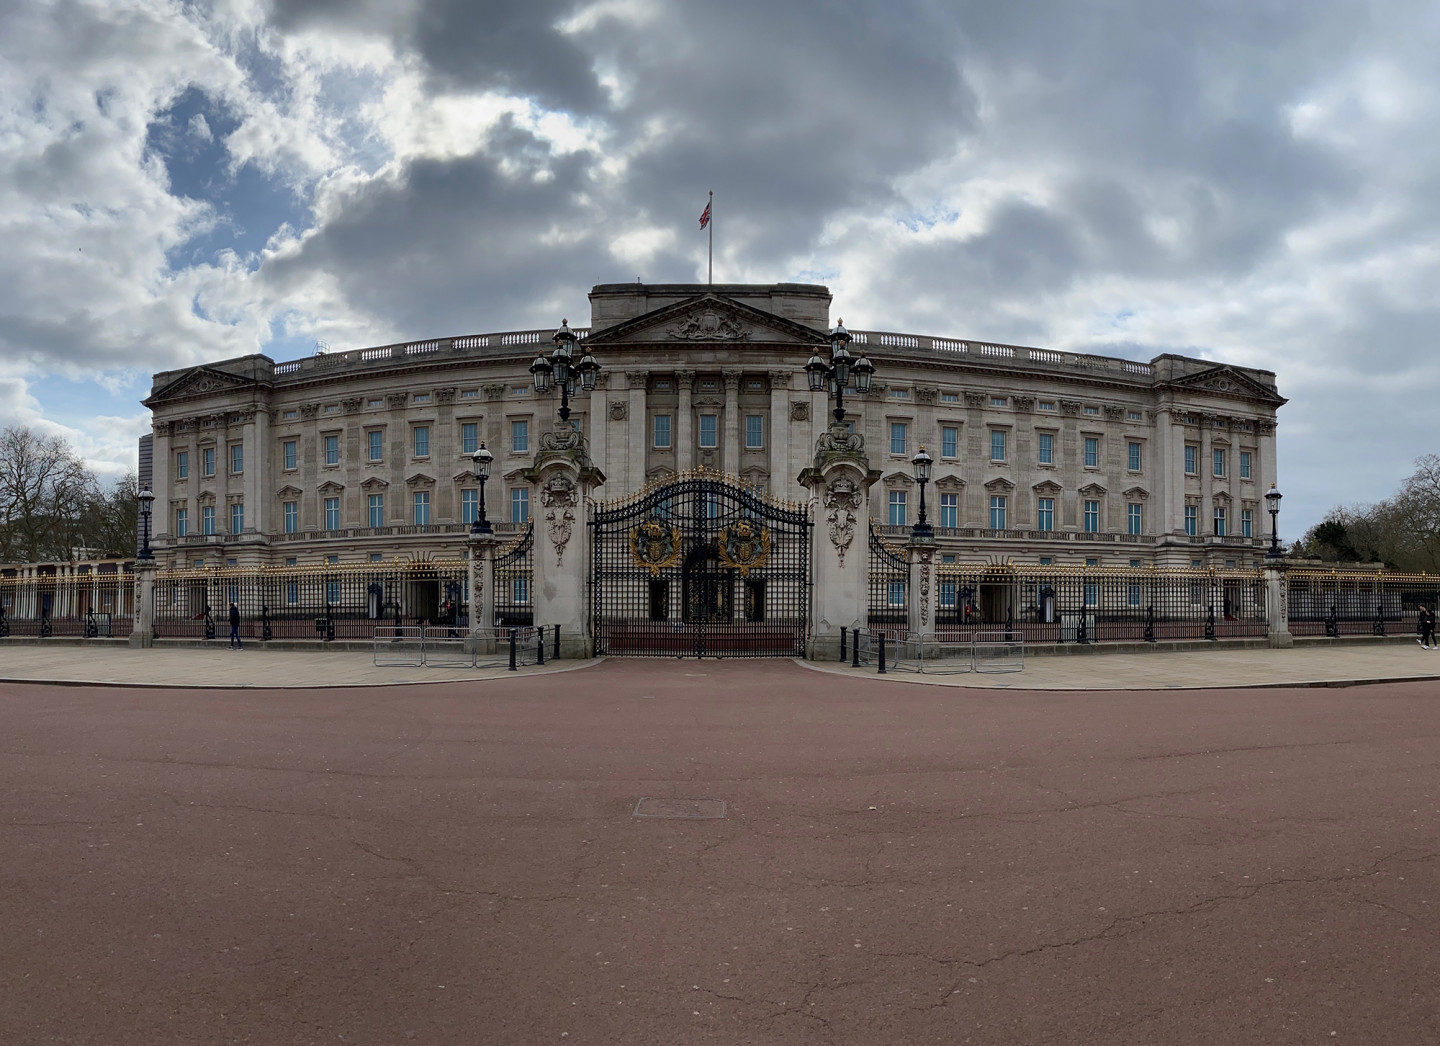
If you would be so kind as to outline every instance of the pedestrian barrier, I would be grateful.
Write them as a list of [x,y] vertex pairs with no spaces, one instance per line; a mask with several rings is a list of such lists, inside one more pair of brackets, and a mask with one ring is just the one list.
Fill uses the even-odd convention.
[[471,630],[462,626],[403,626],[384,625],[373,628],[373,663],[379,667],[490,668],[516,669],[521,666],[538,665],[558,658],[561,642],[558,627],[523,626],[515,627],[498,626]]
[[385,625],[375,627],[373,637],[373,665],[383,667],[418,667],[424,664],[424,628],[419,626],[401,626]]
[[911,633],[902,637],[884,630],[851,629],[842,639],[842,660],[854,667],[873,667],[878,674],[899,671],[933,675],[976,673],[1007,673],[1024,671],[1024,636],[1014,631],[981,631],[952,639]]
[[467,649],[467,629],[442,626],[423,629],[422,662],[427,667],[456,667],[467,668],[475,666],[476,658],[473,648]]
[[976,633],[971,643],[971,663],[973,672],[991,674],[1023,672],[1024,664],[1025,644],[1023,635],[1016,632],[994,631]]

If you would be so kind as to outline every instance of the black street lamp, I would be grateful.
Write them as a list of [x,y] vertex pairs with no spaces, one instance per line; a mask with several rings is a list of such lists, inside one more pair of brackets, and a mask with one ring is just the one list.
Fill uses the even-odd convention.
[[933,538],[933,528],[927,520],[925,505],[925,487],[931,477],[933,460],[921,444],[912,461],[914,477],[919,485],[919,504],[917,521],[912,528],[912,538]]
[[141,546],[137,555],[137,559],[149,561],[154,559],[150,546],[150,529],[153,507],[154,495],[148,487],[142,487],[137,494],[138,506],[141,525]]
[[1272,533],[1271,546],[1266,555],[1266,559],[1276,559],[1284,557],[1278,539],[1278,514],[1282,495],[1272,482],[1272,487],[1264,496],[1267,503],[1267,508],[1272,518]]
[[843,406],[844,389],[853,381],[855,389],[862,394],[869,391],[875,368],[863,352],[857,357],[852,357],[848,350],[848,344],[852,339],[841,320],[830,333],[831,358],[828,363],[815,353],[804,366],[811,391],[823,391],[828,386],[835,396],[836,405],[833,412],[836,423],[843,423],[846,413]]
[[486,517],[485,504],[485,484],[489,476],[493,455],[486,447],[484,441],[481,441],[472,456],[474,472],[479,484],[479,499],[477,515],[470,528],[471,535],[489,534],[493,532],[491,525]]
[[559,413],[562,421],[568,422],[570,417],[569,397],[577,392],[577,384],[588,393],[593,390],[600,366],[588,350],[578,362],[573,361],[577,337],[568,327],[568,321],[562,318],[562,325],[552,337],[556,347],[547,359],[544,355],[537,356],[529,369],[533,376],[536,391],[542,394],[548,391],[552,382],[560,388],[562,400]]

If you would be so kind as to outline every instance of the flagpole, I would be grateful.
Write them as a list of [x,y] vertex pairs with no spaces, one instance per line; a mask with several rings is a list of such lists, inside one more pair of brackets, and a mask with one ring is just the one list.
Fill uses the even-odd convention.
[[709,220],[707,224],[709,235],[708,262],[707,285],[713,285],[713,235],[714,225],[713,202],[713,189],[709,193],[709,203],[707,209],[710,216]]

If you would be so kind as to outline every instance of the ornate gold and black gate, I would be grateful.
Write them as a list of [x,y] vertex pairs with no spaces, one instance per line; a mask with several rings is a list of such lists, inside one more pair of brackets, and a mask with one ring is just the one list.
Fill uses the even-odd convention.
[[591,584],[593,634],[596,654],[648,656],[770,657],[804,656],[810,600],[810,542],[812,525],[806,504],[775,500],[718,472],[698,470],[595,508],[590,525],[593,530]]

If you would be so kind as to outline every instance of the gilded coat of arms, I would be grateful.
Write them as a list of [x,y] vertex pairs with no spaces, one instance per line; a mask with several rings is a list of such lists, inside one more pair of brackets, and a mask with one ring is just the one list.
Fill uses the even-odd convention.
[[738,569],[742,577],[746,577],[752,569],[764,566],[768,559],[770,548],[770,534],[757,525],[743,519],[721,531],[718,544],[718,560],[723,567]]
[[682,537],[679,529],[652,518],[634,528],[630,533],[630,546],[632,557],[636,564],[646,568],[655,576],[663,569],[674,566],[680,561],[682,553]]

